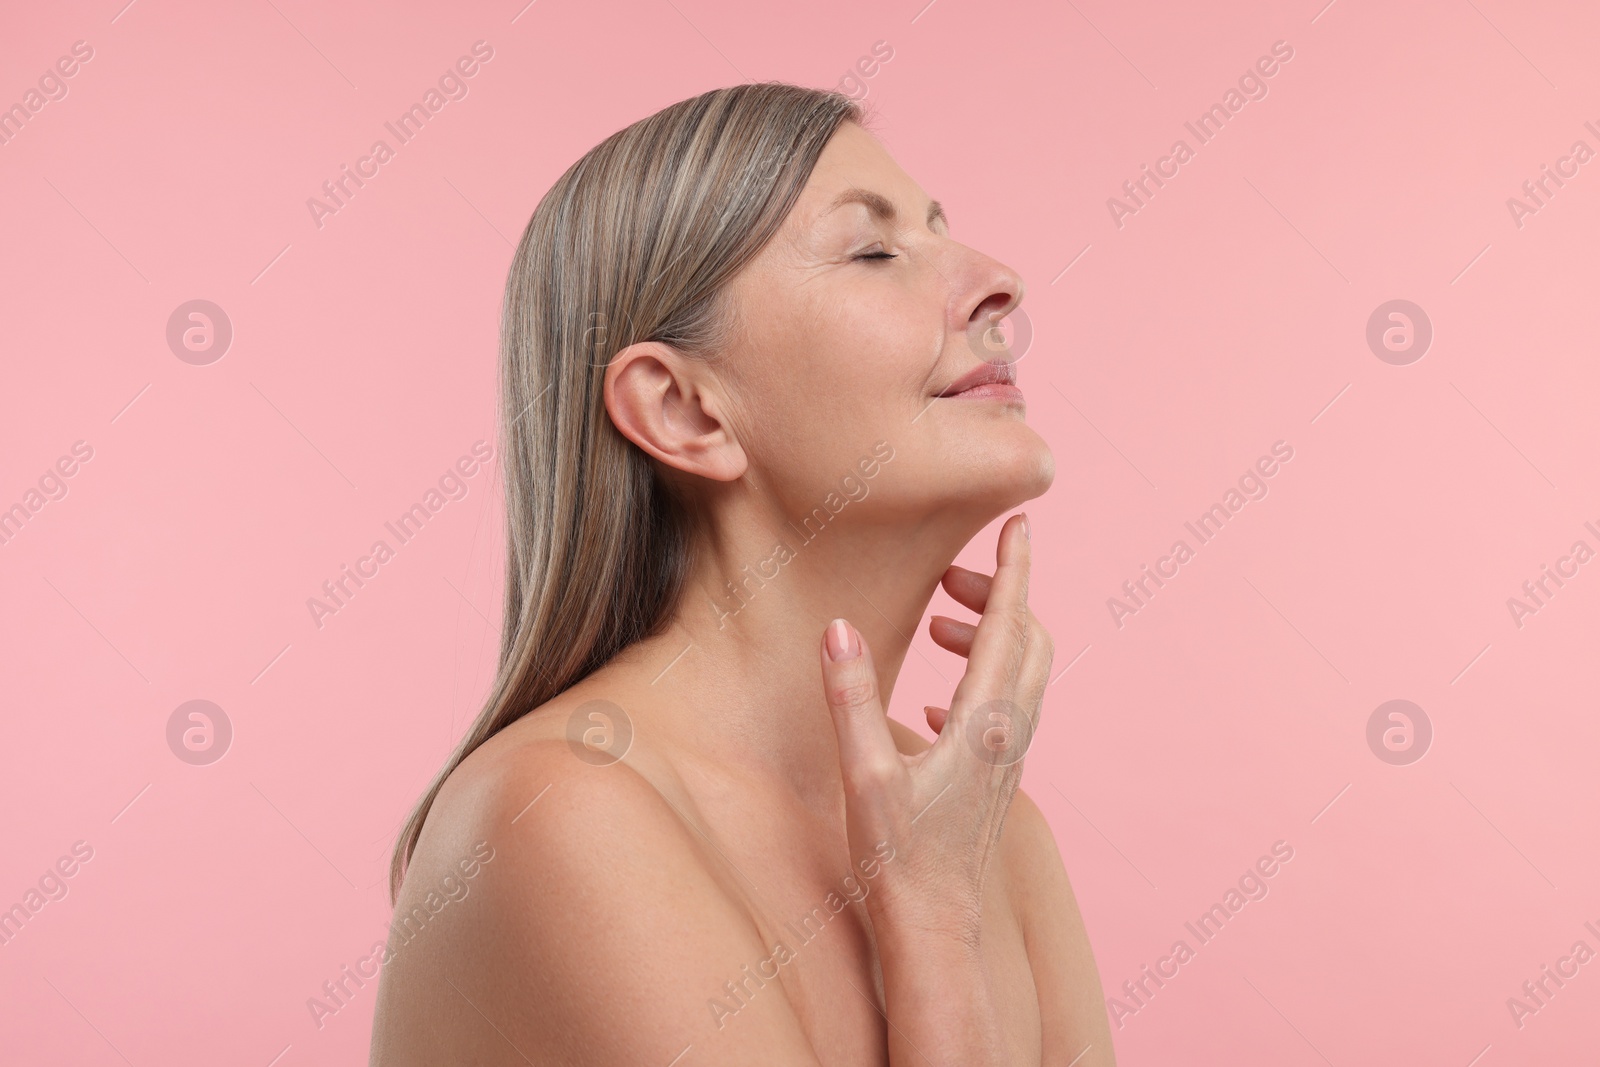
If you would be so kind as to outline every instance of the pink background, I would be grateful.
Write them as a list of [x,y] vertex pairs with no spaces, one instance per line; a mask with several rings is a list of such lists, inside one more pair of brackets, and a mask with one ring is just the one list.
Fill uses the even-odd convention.
[[[79,39],[95,54],[0,152],[5,254],[0,263],[0,509],[12,506],[80,439],[94,454],[0,551],[5,729],[0,907],[10,907],[79,839],[94,856],[0,953],[7,1061],[86,1063],[364,1064],[376,985],[317,1028],[305,1003],[386,929],[385,864],[399,822],[485,695],[497,643],[501,511],[496,468],[482,473],[320,630],[305,603],[492,427],[497,315],[512,242],[548,184],[602,136],[669,103],[719,85],[770,78],[831,87],[881,39],[894,57],[860,83],[900,164],[949,209],[955,236],[1022,271],[1034,338],[1020,370],[1030,413],[1059,462],[1054,489],[1031,507],[1039,550],[1033,605],[1058,640],[1058,671],[1024,784],[1052,820],[1111,995],[1155,960],[1277,840],[1294,859],[1115,1034],[1120,1063],[1552,1065],[1595,1055],[1600,962],[1590,962],[1519,1028],[1505,1002],[1600,923],[1595,772],[1600,563],[1590,562],[1519,628],[1505,603],[1600,522],[1594,293],[1600,162],[1589,163],[1519,228],[1505,202],[1600,122],[1595,6],[1503,0],[1190,4],[730,3],[359,4],[110,2],[12,5],[0,49],[0,105],[18,99]],[[495,49],[468,87],[319,230],[305,204],[478,39]],[[1239,514],[1120,629],[1106,604],[1279,439],[1295,454]],[[1119,229],[1105,204],[1212,104],[1279,39],[1295,50],[1253,101]],[[168,716],[194,698],[219,704],[235,731],[224,759],[194,767],[167,747]],[[168,316],[193,298],[220,304],[235,330],[223,359],[191,366],[167,347]],[[1393,366],[1366,345],[1367,318],[1393,298],[1421,305],[1435,333],[1421,360]],[[1372,710],[1397,697],[1424,709],[1434,738],[1420,762],[1384,763],[1365,739]],[[895,696],[895,715],[914,724],[961,668],[922,633]],[[962,559],[992,562],[994,527]]]

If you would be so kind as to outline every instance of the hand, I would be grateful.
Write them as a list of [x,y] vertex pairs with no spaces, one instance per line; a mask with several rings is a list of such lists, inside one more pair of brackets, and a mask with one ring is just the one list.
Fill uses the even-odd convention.
[[918,755],[902,755],[890,735],[870,652],[857,631],[842,619],[829,625],[821,652],[825,691],[839,742],[851,857],[868,857],[882,841],[895,850],[878,877],[878,891],[866,898],[876,924],[881,917],[928,932],[949,933],[975,947],[980,935],[983,879],[1021,776],[1023,758],[1036,726],[1053,655],[1053,641],[1026,604],[1031,555],[1025,516],[1015,516],[1002,527],[997,547],[997,569],[992,579],[954,567],[942,579],[952,598],[982,614],[975,628],[937,616],[929,631],[941,646],[968,657],[968,668],[952,696],[950,710],[929,709],[929,721],[940,734],[933,746]]

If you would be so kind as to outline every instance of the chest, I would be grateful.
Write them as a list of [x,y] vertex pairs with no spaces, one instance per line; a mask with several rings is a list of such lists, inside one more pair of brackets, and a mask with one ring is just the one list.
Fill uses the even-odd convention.
[[[771,860],[762,868],[759,891],[752,890],[752,916],[771,954],[746,970],[727,992],[732,1007],[738,997],[748,1003],[776,983],[780,985],[822,1063],[887,1064],[888,1022],[883,1015],[882,976],[872,938],[866,900],[873,891],[873,880],[844,866],[842,841],[834,863],[792,855],[787,861]],[[1018,1046],[1030,1051],[1028,1062],[1038,1062],[1041,1028],[1035,987],[1018,916],[1013,909],[1003,870],[994,864],[984,888],[984,955],[1004,1026]]]

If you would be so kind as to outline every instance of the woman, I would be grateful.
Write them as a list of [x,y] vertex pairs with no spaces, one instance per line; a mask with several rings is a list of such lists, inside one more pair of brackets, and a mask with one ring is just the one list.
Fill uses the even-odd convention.
[[[613,135],[572,166],[540,202],[513,258],[504,310],[501,409],[510,557],[500,670],[487,706],[403,830],[390,875],[397,908],[383,968],[372,1049],[373,1064],[1113,1064],[1096,967],[1062,862],[1041,812],[1015,788],[1049,674],[1053,642],[1026,606],[1031,549],[1024,515],[1003,524],[993,577],[949,565],[962,547],[997,516],[1050,487],[1054,459],[1025,417],[1011,362],[987,359],[984,333],[1019,304],[1024,285],[1011,269],[951,239],[943,213],[864,128],[859,107],[837,94],[772,83],[722,88],[676,104]],[[928,708],[933,746],[883,712],[916,625],[940,582],[979,622],[932,618],[932,639],[969,660],[948,709]]]

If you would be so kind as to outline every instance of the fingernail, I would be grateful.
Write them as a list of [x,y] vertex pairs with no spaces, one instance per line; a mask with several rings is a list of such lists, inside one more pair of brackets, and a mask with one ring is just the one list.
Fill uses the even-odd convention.
[[853,629],[841,618],[836,618],[830,624],[826,632],[826,646],[830,659],[835,662],[839,662],[854,659],[860,654],[859,642]]
[[1022,513],[1021,524],[1022,531],[1027,539],[1031,542],[1031,532],[1028,518],[1026,513]]

